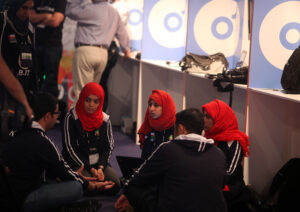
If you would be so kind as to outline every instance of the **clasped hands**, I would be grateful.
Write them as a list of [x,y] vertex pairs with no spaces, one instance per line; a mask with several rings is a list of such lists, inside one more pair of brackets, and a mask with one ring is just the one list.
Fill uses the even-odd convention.
[[87,177],[82,175],[82,172],[84,168],[84,166],[81,166],[77,171],[77,173],[87,180],[89,181],[88,190],[98,190],[96,191],[103,190],[107,190],[113,187],[114,186],[114,182],[110,181],[104,181],[104,176],[103,169],[101,168],[97,169],[93,168],[90,169],[90,171],[92,175],[92,177]]
[[91,175],[97,179],[97,181],[104,181],[105,178],[104,177],[103,168],[105,167],[101,166],[97,169],[93,168],[90,169],[90,172],[93,174]]

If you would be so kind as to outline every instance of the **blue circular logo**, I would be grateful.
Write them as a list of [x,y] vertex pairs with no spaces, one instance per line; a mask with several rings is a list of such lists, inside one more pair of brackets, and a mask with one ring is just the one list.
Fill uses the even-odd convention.
[[[129,11],[129,21],[128,19],[129,24],[133,25],[137,25],[141,23],[142,21],[142,12],[140,10],[136,9],[133,9]],[[133,20],[134,15],[135,16],[139,18],[137,20]]]
[[[176,13],[170,13],[165,17],[164,21],[164,25],[166,28],[168,30],[172,32],[174,32],[180,29],[182,25],[182,21],[181,16]],[[175,26],[169,26],[169,21],[172,17],[173,18],[177,19],[177,25]]]
[[[226,17],[220,17],[216,19],[215,19],[212,24],[211,29],[213,35],[217,38],[223,40],[229,38],[233,31],[233,25],[230,19]],[[222,24],[222,22],[226,24],[228,27],[228,28],[227,32],[226,32],[222,34],[217,31],[217,27],[221,22]]]
[[[299,38],[296,42],[292,43],[287,40],[287,33],[291,30],[297,30],[300,35],[300,24],[298,23],[288,23],[281,29],[280,34],[280,41],[283,46],[287,49],[292,50],[296,49],[300,44],[300,40]],[[299,37],[300,39],[300,36]]]

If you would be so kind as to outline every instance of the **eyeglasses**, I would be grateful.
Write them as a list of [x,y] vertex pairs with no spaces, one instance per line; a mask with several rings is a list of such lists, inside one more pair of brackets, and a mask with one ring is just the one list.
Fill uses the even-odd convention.
[[33,7],[29,7],[24,5],[24,6],[19,7],[24,10],[33,10]]

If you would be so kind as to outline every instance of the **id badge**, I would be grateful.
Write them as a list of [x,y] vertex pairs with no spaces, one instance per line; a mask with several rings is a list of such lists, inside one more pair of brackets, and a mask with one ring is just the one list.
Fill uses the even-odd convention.
[[32,53],[29,47],[27,46],[20,46],[20,64],[21,68],[25,69],[32,68]]
[[45,25],[43,24],[38,24],[37,27],[40,28],[45,28]]
[[96,154],[91,154],[89,155],[89,159],[90,165],[93,165],[97,163],[99,159],[99,153],[94,153]]

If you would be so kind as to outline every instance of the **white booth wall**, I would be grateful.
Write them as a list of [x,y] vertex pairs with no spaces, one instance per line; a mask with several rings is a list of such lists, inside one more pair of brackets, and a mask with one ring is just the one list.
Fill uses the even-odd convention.
[[137,103],[138,89],[139,63],[136,59],[126,59],[120,56],[116,65],[112,70],[108,81],[107,88],[109,90],[108,97],[108,103],[107,112],[110,116],[111,121],[112,125],[116,125],[118,126],[122,125],[122,118],[126,118],[129,117],[132,121],[136,120]]

